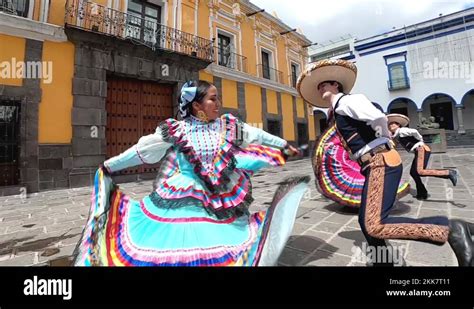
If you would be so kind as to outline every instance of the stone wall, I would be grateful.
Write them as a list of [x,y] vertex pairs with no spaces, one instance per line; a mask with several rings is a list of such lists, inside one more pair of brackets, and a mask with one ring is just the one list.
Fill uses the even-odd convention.
[[[12,188],[0,188],[0,195],[13,194],[21,193],[20,188],[26,188],[27,193],[38,192],[39,188],[39,166],[38,159],[39,155],[38,144],[38,123],[39,105],[41,101],[42,92],[40,86],[40,79],[31,79],[24,78],[22,86],[10,86],[0,85],[0,100],[6,100],[17,101],[20,107],[20,153],[19,158],[20,180],[19,186]],[[25,54],[24,61],[42,61],[42,56],[43,42],[29,39],[26,39]]]
[[[208,66],[208,62],[174,52],[159,50],[154,51],[147,47],[133,44],[131,42],[76,29],[66,29],[67,38],[75,44],[75,70],[73,82],[73,97],[72,124],[73,128],[72,151],[72,168],[69,177],[71,187],[87,186],[92,184],[93,175],[98,165],[106,159],[106,146],[105,129],[107,121],[106,105],[108,77],[124,77],[169,84],[175,86],[175,99],[178,91],[185,82],[190,79],[198,79],[200,70]],[[126,181],[140,180],[140,175],[125,175],[119,179]],[[91,137],[91,128],[98,129],[98,137]],[[175,114],[177,110],[177,102],[173,107]],[[148,178],[149,174],[142,177]]]

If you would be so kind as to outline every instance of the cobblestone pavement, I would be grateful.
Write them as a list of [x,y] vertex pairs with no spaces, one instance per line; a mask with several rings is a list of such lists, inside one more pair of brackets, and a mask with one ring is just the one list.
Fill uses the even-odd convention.
[[[298,175],[310,175],[312,179],[309,190],[303,201],[299,210],[293,232],[279,261],[280,266],[366,266],[364,260],[354,258],[358,248],[363,246],[364,238],[359,228],[356,211],[338,205],[321,196],[316,189],[310,159],[288,162],[285,167],[265,170],[255,175],[253,179],[255,203],[251,206],[251,211],[263,210],[270,204],[274,193],[279,183],[286,177]],[[25,198],[18,196],[0,197],[0,266],[45,266],[49,260],[54,260],[71,254],[79,238],[86,220],[89,207],[91,187],[60,190],[32,194]],[[453,218],[460,218],[474,222],[474,149],[465,148],[450,149],[444,154],[434,154],[430,162],[431,168],[456,167],[461,174],[457,187],[453,188],[448,180],[429,178],[424,180],[431,195],[427,201],[419,201],[408,195],[398,202],[393,213],[397,215],[416,217],[443,215]],[[438,246],[412,241],[389,241],[393,246],[402,250],[407,266],[456,266],[457,262],[448,244]],[[152,181],[121,184],[121,188],[133,198],[140,199],[151,192]],[[409,179],[409,171],[412,155],[402,152],[404,163],[403,179]]]

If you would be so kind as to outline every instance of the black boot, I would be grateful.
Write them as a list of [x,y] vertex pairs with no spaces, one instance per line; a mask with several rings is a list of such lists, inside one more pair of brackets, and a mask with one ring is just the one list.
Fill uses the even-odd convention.
[[454,187],[455,185],[456,187],[458,176],[458,174],[456,170],[449,170],[449,175],[448,177],[451,181]]
[[424,200],[428,199],[428,194],[426,193],[420,193],[416,195],[415,198],[419,200]]
[[474,250],[473,239],[474,225],[461,220],[456,219],[454,220],[450,220],[449,224],[450,230],[448,238],[448,241],[455,254],[458,261],[459,266],[474,266],[474,262],[473,255]]
[[417,195],[415,197],[416,199],[421,200],[426,200],[428,197],[428,193],[425,187],[423,186],[417,186],[417,191],[416,189]]

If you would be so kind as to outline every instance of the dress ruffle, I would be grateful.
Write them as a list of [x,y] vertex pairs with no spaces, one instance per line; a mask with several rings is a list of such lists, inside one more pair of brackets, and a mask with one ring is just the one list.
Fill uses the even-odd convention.
[[186,138],[181,123],[173,119],[166,120],[160,126],[164,141],[172,143],[175,149],[170,151],[162,164],[158,178],[159,182],[155,183],[155,191],[164,199],[179,199],[185,197],[192,197],[201,201],[203,206],[220,218],[232,216],[234,208],[242,214],[252,201],[251,190],[250,175],[262,168],[272,166],[280,166],[285,164],[285,158],[279,149],[253,144],[244,149],[237,147],[240,143],[239,134],[239,120],[230,114],[226,114],[221,117],[223,125],[223,137],[211,171],[205,169],[190,143]]
[[80,241],[74,253],[74,265],[79,266],[253,266],[275,264],[291,232],[299,203],[307,188],[309,177],[289,179],[281,184],[268,210],[221,219],[210,216],[196,199],[163,200],[155,193],[139,201],[133,200],[112,184],[111,180],[100,168],[96,174],[90,216]]

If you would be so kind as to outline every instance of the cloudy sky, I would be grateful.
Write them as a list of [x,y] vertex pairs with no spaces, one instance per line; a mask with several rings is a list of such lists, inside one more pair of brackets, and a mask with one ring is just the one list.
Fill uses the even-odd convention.
[[394,27],[399,28],[437,17],[441,14],[446,15],[470,7],[474,7],[474,0],[382,0],[259,0],[251,0],[251,2],[264,9],[269,13],[276,12],[279,18],[292,28],[301,28],[304,34],[313,42],[326,43],[330,40],[337,41],[340,37],[349,34],[360,39],[390,31]]

